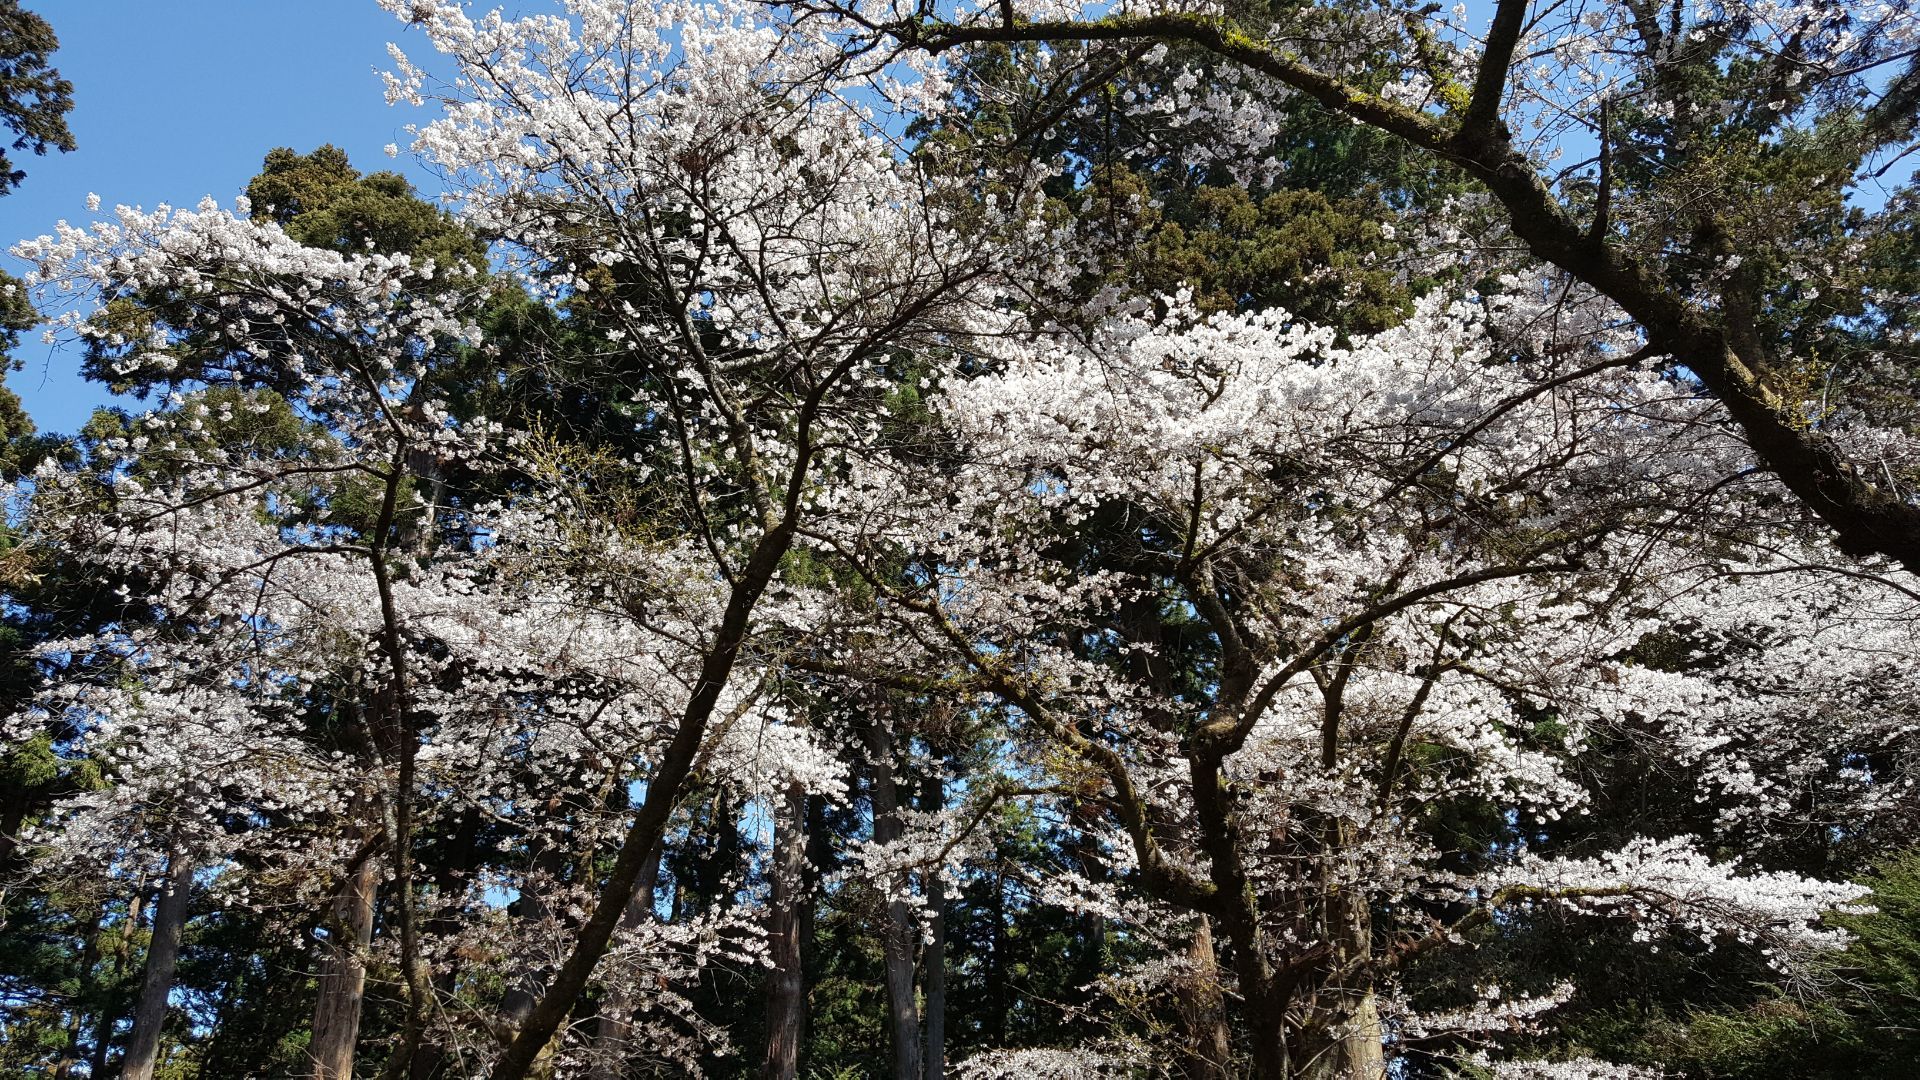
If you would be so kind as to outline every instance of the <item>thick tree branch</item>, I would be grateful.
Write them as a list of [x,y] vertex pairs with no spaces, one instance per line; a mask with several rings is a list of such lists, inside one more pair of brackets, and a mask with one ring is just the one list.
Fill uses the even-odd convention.
[[1444,593],[1495,580],[1581,570],[1577,563],[1564,562],[1488,568],[1439,581],[1407,591],[1354,614],[1325,632],[1266,681],[1246,708],[1237,715],[1212,720],[1196,736],[1196,741],[1205,748],[1202,752],[1222,759],[1242,746],[1257,722],[1286,683],[1312,665],[1344,639],[1371,624]]
[[1478,69],[1469,105],[1461,125],[1460,135],[1463,140],[1479,141],[1495,137],[1498,130],[1500,109],[1512,60],[1524,25],[1529,0],[1499,0]]
[[[1614,301],[1640,323],[1652,348],[1674,357],[1722,402],[1763,464],[1832,529],[1837,547],[1854,556],[1881,554],[1920,574],[1920,509],[1871,483],[1817,430],[1765,385],[1754,369],[1760,358],[1740,354],[1719,315],[1693,306],[1645,263],[1612,245],[1594,243],[1552,193],[1535,168],[1508,141],[1467,125],[1456,129],[1434,118],[1353,87],[1217,17],[1183,14],[1021,23],[1014,26],[917,21],[879,27],[854,15],[848,16],[907,45],[937,53],[975,43],[1001,42],[1165,40],[1187,42],[1270,77],[1355,120],[1398,137],[1453,164],[1481,182],[1506,209],[1512,230],[1536,256],[1557,265]],[[1908,98],[1920,98],[1920,79],[1909,69],[1875,111],[1875,121],[1890,125]],[[1524,18],[1524,4],[1510,0],[1500,9],[1510,19]],[[1483,82],[1498,68],[1504,81],[1505,63],[1480,68]],[[1493,99],[1476,93],[1474,104]]]

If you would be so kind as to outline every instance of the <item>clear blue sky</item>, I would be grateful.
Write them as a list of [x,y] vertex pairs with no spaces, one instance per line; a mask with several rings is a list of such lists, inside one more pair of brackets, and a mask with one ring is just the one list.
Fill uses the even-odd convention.
[[[69,119],[79,147],[70,154],[15,155],[28,177],[14,193],[0,200],[0,251],[20,239],[48,232],[56,220],[88,221],[85,197],[95,191],[109,209],[115,203],[192,205],[207,195],[230,204],[272,147],[285,145],[304,152],[328,141],[343,148],[362,170],[397,169],[431,193],[437,185],[403,154],[397,161],[384,157],[383,146],[408,143],[405,125],[427,120],[426,110],[386,106],[379,71],[389,66],[385,43],[395,40],[419,63],[433,56],[430,45],[368,0],[24,0],[23,6],[49,20],[61,40],[55,64],[74,85],[75,108]],[[26,369],[6,375],[43,431],[73,431],[108,396],[78,377],[76,353],[42,344],[36,334],[28,335],[16,354]],[[5,255],[7,269],[20,273],[20,261]]]

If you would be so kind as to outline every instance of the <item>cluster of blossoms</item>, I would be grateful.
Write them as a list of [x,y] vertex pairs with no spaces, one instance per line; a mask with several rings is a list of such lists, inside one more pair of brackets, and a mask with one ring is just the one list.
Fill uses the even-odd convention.
[[1630,918],[1637,924],[1636,939],[1646,941],[1664,924],[1707,937],[1725,932],[1743,941],[1765,943],[1769,950],[1789,955],[1832,949],[1850,940],[1845,932],[1821,924],[1828,912],[1855,910],[1865,891],[1851,884],[1817,881],[1788,872],[1739,875],[1730,864],[1715,864],[1684,837],[1660,841],[1640,839],[1593,860],[1525,857],[1487,882],[1488,887]]
[[1482,1054],[1478,1060],[1471,1063],[1486,1067],[1497,1080],[1658,1080],[1666,1074],[1657,1069],[1614,1063],[1588,1057],[1555,1061],[1510,1061],[1488,1062]]

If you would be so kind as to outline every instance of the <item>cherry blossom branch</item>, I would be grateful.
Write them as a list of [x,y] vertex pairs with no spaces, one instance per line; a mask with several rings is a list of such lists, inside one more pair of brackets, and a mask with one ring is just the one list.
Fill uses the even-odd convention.
[[[1920,574],[1920,508],[1877,485],[1845,458],[1829,436],[1802,423],[1796,410],[1762,379],[1766,359],[1741,340],[1739,320],[1697,308],[1664,281],[1657,268],[1578,225],[1524,154],[1498,126],[1453,125],[1351,86],[1217,16],[1180,13],[1007,23],[945,22],[925,18],[882,24],[865,17],[847,3],[802,4],[802,11],[828,15],[935,55],[975,43],[1161,40],[1186,42],[1276,80],[1337,112],[1426,150],[1481,182],[1506,210],[1511,228],[1534,254],[1556,264],[1618,304],[1644,327],[1649,344],[1682,364],[1721,400],[1762,462],[1830,528],[1842,550],[1851,555],[1883,554]],[[1920,97],[1919,58],[1869,117],[1881,127],[1895,128],[1893,117],[1912,116],[1907,102]],[[1497,32],[1517,34],[1526,6],[1522,0],[1503,0]],[[1480,69],[1482,86],[1503,79],[1510,55]],[[1486,109],[1497,104],[1497,93],[1475,92],[1472,102]]]
[[1363,627],[1442,594],[1496,580],[1559,573],[1577,572],[1585,568],[1577,562],[1561,562],[1518,566],[1495,567],[1463,574],[1413,589],[1353,615],[1321,634],[1312,644],[1299,653],[1263,684],[1247,707],[1235,715],[1210,722],[1196,734],[1196,742],[1218,761],[1239,748],[1282,687],[1348,636]]
[[1435,451],[1393,481],[1384,492],[1374,500],[1375,505],[1382,503],[1417,480],[1436,464],[1514,409],[1551,391],[1607,370],[1635,366],[1659,353],[1649,346],[1625,356],[1610,357],[1567,373],[1531,385],[1526,389],[1503,400],[1483,414],[1480,419],[1457,434],[1449,437],[1447,446]]
[[806,537],[831,549],[869,585],[903,607],[924,617],[979,675],[985,685],[1041,725],[1052,737],[1095,764],[1113,788],[1113,807],[1133,845],[1146,885],[1155,891],[1198,910],[1213,911],[1214,890],[1171,862],[1155,839],[1145,800],[1137,789],[1124,759],[1114,750],[1090,739],[1074,725],[1059,716],[998,657],[987,654],[944,613],[937,602],[906,593],[874,572],[865,561],[846,550],[837,536],[809,531]]
[[1480,140],[1494,135],[1506,87],[1508,72],[1525,23],[1529,0],[1499,0],[1483,50],[1471,96],[1460,125],[1459,136],[1466,140]]

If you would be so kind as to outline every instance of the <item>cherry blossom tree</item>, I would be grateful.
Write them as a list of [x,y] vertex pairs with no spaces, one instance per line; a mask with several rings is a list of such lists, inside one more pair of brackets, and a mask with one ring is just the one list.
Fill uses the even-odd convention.
[[[1550,5],[1504,0],[1482,28],[1463,6],[1410,10],[1390,6],[1307,5],[1270,13],[1211,5],[910,5],[888,2],[795,4],[797,26],[842,41],[854,70],[909,55],[941,86],[967,82],[965,51],[973,46],[1041,46],[1024,54],[1041,79],[1030,122],[1039,131],[1140,62],[1172,64],[1167,94],[1126,92],[1135,111],[1210,132],[1218,155],[1256,169],[1282,115],[1275,102],[1303,98],[1458,168],[1498,204],[1514,242],[1615,302],[1653,347],[1712,391],[1740,427],[1758,459],[1827,525],[1840,549],[1920,568],[1915,510],[1877,460],[1899,460],[1860,447],[1845,425],[1806,421],[1821,408],[1798,389],[1816,338],[1844,338],[1855,317],[1904,323],[1904,299],[1884,294],[1818,302],[1823,292],[1855,290],[1859,239],[1791,233],[1782,220],[1843,218],[1846,192],[1896,166],[1914,129],[1920,78],[1912,47],[1920,23],[1907,5],[1881,4],[1855,12],[1820,4],[1594,2]],[[1886,348],[1864,345],[1863,367],[1885,370]],[[1103,49],[1081,61],[1054,64],[1058,49]]]
[[[1579,759],[1589,734],[1648,720],[1709,787],[1741,787],[1737,813],[1765,814],[1754,753],[1793,752],[1779,734],[1750,739],[1708,700],[1791,724],[1796,709],[1768,695],[1766,669],[1651,672],[1637,659],[1647,640],[1680,627],[1812,621],[1805,593],[1755,585],[1775,575],[1823,576],[1814,556],[1768,551],[1768,490],[1709,403],[1657,373],[1600,301],[1560,307],[1550,291],[1513,281],[1505,295],[1429,304],[1405,326],[1346,347],[1281,315],[1118,317],[1093,335],[997,352],[988,373],[944,385],[935,408],[957,451],[931,466],[903,459],[862,475],[808,540],[863,570],[912,640],[943,645],[965,680],[1011,704],[1030,769],[1089,790],[1109,821],[1112,855],[1153,902],[1216,922],[1229,942],[1258,1072],[1271,1076],[1378,1076],[1386,1035],[1419,1021],[1379,1004],[1397,968],[1519,905],[1560,904],[1637,919],[1652,938],[1670,931],[1754,942],[1784,964],[1844,940],[1820,926],[1821,912],[1859,896],[1854,887],[1715,863],[1685,837],[1642,838],[1594,859],[1448,851],[1431,809],[1481,799],[1541,822],[1580,809]],[[1832,666],[1833,696],[1808,695],[1848,731],[1821,730],[1819,760],[1798,759],[1801,777],[1859,799],[1899,798],[1909,780],[1864,782],[1833,756],[1840,745],[1865,753],[1911,722],[1861,707],[1844,683],[1889,677],[1871,646]],[[1866,574],[1873,595],[1851,610],[1911,654],[1912,592]]]
[[[527,930],[550,935],[524,968],[533,1001],[503,1010],[501,1075],[517,1075],[546,1050],[624,922],[630,899],[692,770],[726,767],[726,747],[761,710],[767,668],[756,616],[820,490],[822,470],[845,470],[880,434],[877,421],[900,354],[1000,331],[998,244],[963,249],[918,175],[843,95],[800,78],[812,57],[783,47],[744,11],[594,6],[578,30],[551,18],[470,20],[456,5],[398,5],[466,74],[443,119],[420,132],[419,148],[470,184],[457,195],[475,228],[502,237],[501,264],[549,301],[591,305],[600,361],[634,380],[633,420],[661,449],[630,468],[649,523],[638,535],[533,509],[557,498],[536,488],[490,518],[459,507],[466,551],[406,550],[406,517],[444,518],[450,507],[409,505],[426,462],[488,454],[491,426],[435,398],[431,365],[453,345],[484,346],[462,295],[415,287],[448,269],[389,254],[345,255],[295,244],[277,227],[218,209],[120,213],[117,221],[21,245],[40,283],[92,291],[108,302],[67,318],[68,329],[121,356],[122,370],[167,369],[186,345],[223,354],[230,377],[291,388],[325,449],[262,463],[229,446],[161,445],[181,458],[163,484],[127,471],[108,478],[103,513],[80,491],[65,508],[52,475],[33,494],[35,513],[106,554],[151,566],[165,584],[150,600],[199,657],[201,694],[256,696],[314,683],[322,665],[308,658],[267,670],[249,654],[264,636],[342,645],[349,666],[332,677],[363,684],[364,721],[380,765],[408,1021],[389,1074],[417,1052],[434,992],[413,852],[427,794],[461,790],[484,811],[490,750],[514,743],[499,715],[516,694],[539,693],[540,739],[513,747],[534,792],[573,770],[570,787],[641,792],[610,873],[579,900],[589,912],[578,924],[552,902]],[[330,510],[371,479],[375,512],[349,525],[329,522]],[[197,428],[204,403],[186,398],[150,426]],[[394,94],[419,97],[421,76],[399,55]],[[799,738],[784,757],[806,783],[821,782]],[[588,822],[565,819],[567,850],[593,850]],[[566,670],[602,689],[553,695]],[[232,637],[237,656],[214,661],[213,626]],[[155,772],[213,767],[146,756]],[[510,610],[528,611],[530,640],[515,640]],[[122,298],[149,298],[138,332]],[[125,646],[135,665],[154,662],[144,641]],[[563,591],[545,598],[518,590],[541,580]],[[568,578],[533,569],[564,554]],[[622,699],[609,685],[644,688],[644,699]],[[530,896],[555,884],[536,878],[517,884]],[[261,726],[263,710],[236,710]]]
[[[1636,1064],[1539,1059],[1541,1042],[1588,987],[1480,949],[1549,917],[1628,926],[1634,949],[1717,950],[1809,991],[1865,891],[1806,850],[1911,840],[1917,616],[1910,401],[1896,369],[1910,296],[1820,301],[1892,273],[1849,269],[1849,243],[1774,221],[1794,183],[1834,222],[1855,177],[1911,135],[1911,17],[1891,8],[1845,24],[1812,8],[1499,7],[1484,37],[1458,14],[1308,6],[1269,30],[1212,10],[569,1],[555,14],[477,14],[450,0],[380,0],[440,62],[393,53],[389,99],[433,110],[410,147],[447,179],[449,217],[409,201],[400,211],[432,241],[386,244],[278,207],[123,208],[15,247],[94,374],[159,397],[7,489],[9,541],[119,589],[123,615],[35,645],[41,687],[4,730],[102,765],[103,783],[61,795],[24,837],[34,888],[159,893],[124,1071],[153,1073],[182,941],[196,913],[241,913],[312,961],[311,1076],[696,1074],[755,1029],[729,994],[765,980],[764,1073],[801,1071],[816,906],[859,911],[885,1050],[900,1080],[949,1072],[949,916],[996,861],[992,918],[1005,922],[1006,851],[1046,823],[1014,871],[1025,906],[1083,922],[1099,948],[1059,1046],[968,1033],[953,1076],[1232,1075],[1376,1080],[1394,1066],[1524,1076],[1650,1076]],[[1151,70],[1127,104],[1143,128],[1257,187],[1274,126],[1300,96],[1442,159],[1479,185],[1395,249],[1390,225],[1365,231],[1369,272],[1306,290],[1324,316],[1356,280],[1407,305],[1370,304],[1364,329],[1249,302],[1139,291],[1109,263],[1149,199],[1076,187],[1092,165],[1024,155],[1019,131],[1059,123],[1123,70]],[[1612,776],[1652,769],[1696,804],[1665,815],[1602,815]],[[257,191],[296,193],[338,153],[273,157]],[[1018,120],[1008,140],[955,138],[957,102]],[[1553,154],[1593,137],[1596,160],[1552,176]]]

